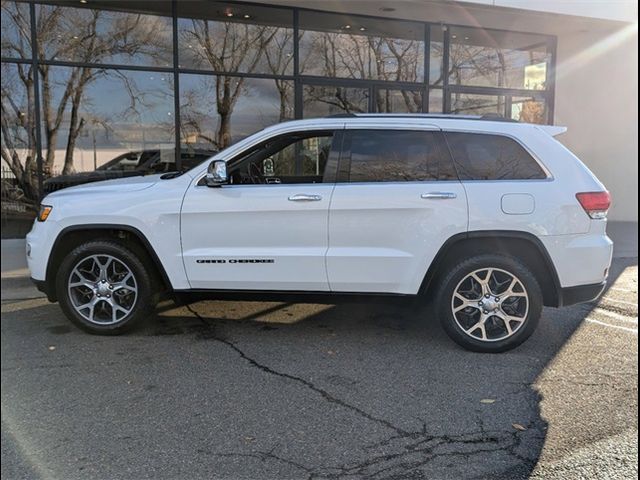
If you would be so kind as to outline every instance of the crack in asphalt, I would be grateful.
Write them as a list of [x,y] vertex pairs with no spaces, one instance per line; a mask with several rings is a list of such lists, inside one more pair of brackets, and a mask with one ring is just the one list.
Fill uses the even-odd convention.
[[211,330],[209,338],[213,339],[226,345],[235,351],[246,361],[251,365],[266,373],[293,381],[303,385],[307,388],[319,394],[327,401],[341,406],[356,413],[360,416],[368,420],[379,424],[400,434],[410,434],[410,432],[394,425],[390,422],[384,419],[378,418],[357,407],[350,404],[332,395],[325,390],[317,386],[310,381],[300,377],[286,373],[277,371],[263,364],[248,356],[245,352],[232,342],[215,334],[215,326],[203,317],[189,305],[185,307],[207,327]]
[[[274,453],[275,447],[270,451],[258,451],[249,453],[229,452],[203,452],[223,458],[228,457],[253,458],[263,461],[276,461],[291,466],[307,475],[307,480],[320,479],[333,480],[348,477],[365,477],[389,480],[423,477],[423,473],[418,470],[436,458],[445,457],[463,457],[468,458],[476,455],[502,451],[516,459],[520,463],[508,469],[512,479],[516,471],[531,472],[536,464],[536,460],[523,456],[518,450],[522,443],[521,431],[487,431],[479,414],[476,420],[479,431],[456,435],[430,435],[427,431],[427,424],[423,420],[421,430],[409,431],[399,427],[385,419],[377,417],[335,396],[304,378],[275,370],[251,357],[233,342],[218,335],[214,324],[201,315],[189,304],[184,307],[189,311],[208,329],[207,338],[221,343],[232,349],[245,361],[262,372],[295,382],[316,393],[329,402],[349,410],[367,420],[383,426],[396,433],[381,441],[363,448],[368,449],[390,447],[391,443],[397,440],[410,442],[399,446],[403,451],[375,455],[358,463],[336,467],[322,466],[313,468],[279,456]],[[531,430],[538,431],[544,439],[544,426],[542,420],[535,420],[524,426],[527,431]],[[454,446],[461,447],[466,445],[477,445],[474,449],[463,451],[436,451],[439,447]],[[520,388],[531,388],[531,383],[522,383]],[[406,457],[421,455],[419,460],[411,460]],[[498,472],[499,477],[507,474]]]

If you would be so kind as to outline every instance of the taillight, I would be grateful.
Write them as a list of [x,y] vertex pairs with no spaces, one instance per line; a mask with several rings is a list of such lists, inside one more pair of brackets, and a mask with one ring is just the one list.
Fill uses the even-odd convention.
[[587,214],[593,219],[602,219],[606,218],[608,210],[611,204],[611,197],[608,191],[603,191],[599,192],[585,192],[576,194],[577,199]]

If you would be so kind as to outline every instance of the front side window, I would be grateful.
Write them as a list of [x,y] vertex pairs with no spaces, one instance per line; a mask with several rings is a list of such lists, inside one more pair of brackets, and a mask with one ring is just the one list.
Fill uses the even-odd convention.
[[385,182],[453,180],[457,179],[452,163],[443,143],[441,133],[437,132],[400,130],[354,130],[349,133],[351,156],[349,175],[349,181],[353,183],[358,182]]
[[447,132],[445,135],[458,170],[459,175],[461,180],[511,180],[534,179],[545,179],[546,175],[535,159],[518,143],[514,140],[505,136],[488,134]]
[[231,180],[233,184],[285,184],[308,183],[322,183],[332,147],[333,137],[333,132],[328,131],[320,132],[304,132],[280,136],[269,140],[253,148],[230,161]]

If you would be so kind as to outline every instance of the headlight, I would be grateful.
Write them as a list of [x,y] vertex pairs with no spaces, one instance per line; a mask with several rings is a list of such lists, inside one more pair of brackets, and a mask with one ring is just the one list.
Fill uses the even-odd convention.
[[43,222],[47,219],[51,212],[53,208],[52,206],[45,205],[41,205],[40,208],[37,219],[39,220],[37,221]]

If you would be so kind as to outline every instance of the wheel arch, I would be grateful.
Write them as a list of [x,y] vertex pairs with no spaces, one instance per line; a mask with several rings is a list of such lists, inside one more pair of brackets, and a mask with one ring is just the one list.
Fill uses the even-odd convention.
[[151,273],[158,283],[159,288],[166,290],[172,290],[172,285],[163,265],[152,246],[144,234],[138,229],[129,225],[113,224],[87,224],[66,227],[59,233],[53,245],[47,264],[45,283],[45,292],[50,301],[57,301],[55,286],[55,273],[60,265],[66,253],[81,244],[91,240],[104,239],[115,240],[144,258],[140,259],[152,269]]
[[528,232],[499,230],[501,231],[476,231],[460,233],[451,237],[443,244],[428,269],[419,290],[419,294],[425,294],[439,277],[446,269],[449,264],[462,256],[466,257],[484,253],[505,253],[521,260],[532,272],[538,281],[543,294],[543,305],[556,307],[562,304],[562,291],[557,271],[547,250],[540,240],[534,235]]

